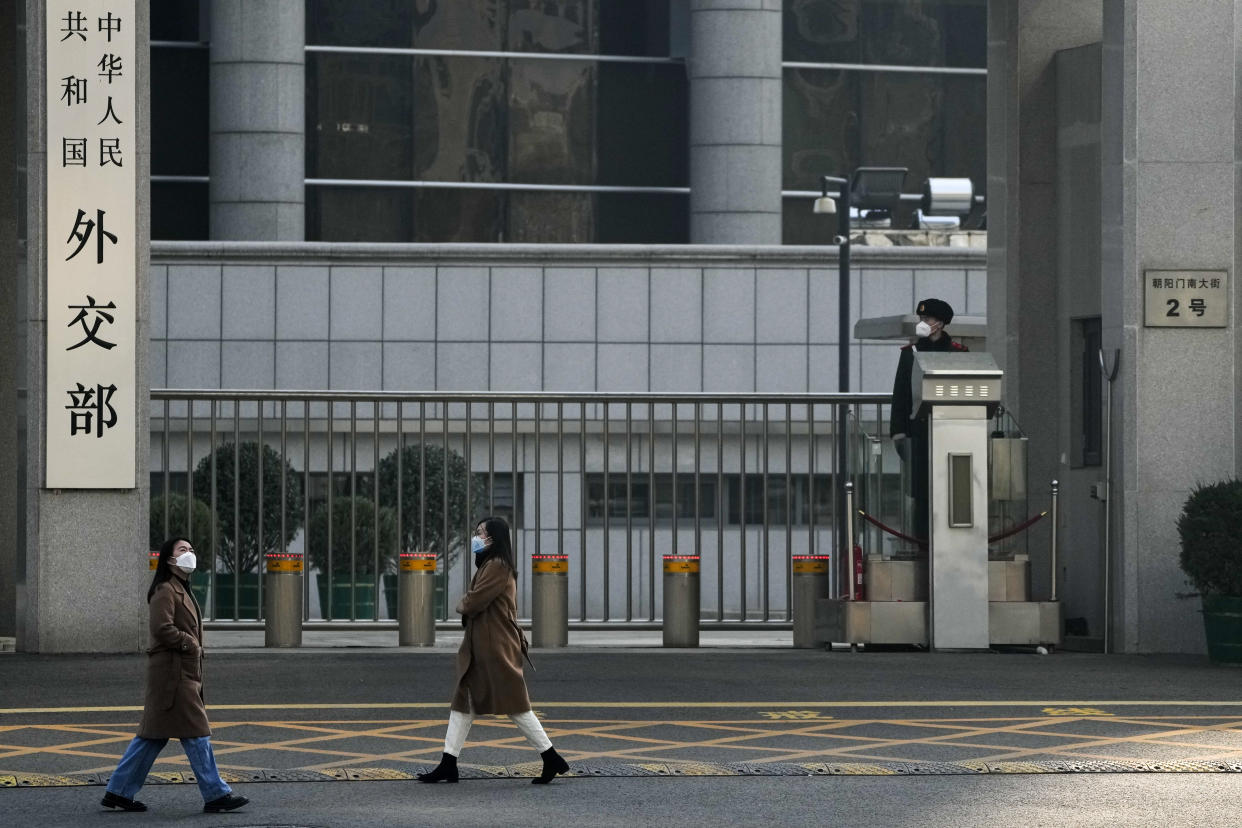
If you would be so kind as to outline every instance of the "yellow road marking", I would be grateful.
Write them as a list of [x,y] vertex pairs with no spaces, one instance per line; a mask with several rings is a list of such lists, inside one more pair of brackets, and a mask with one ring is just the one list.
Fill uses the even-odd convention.
[[[774,701],[748,702],[705,702],[671,700],[655,702],[611,702],[595,701],[539,702],[539,708],[582,709],[714,709],[846,708],[855,709],[878,708],[923,708],[998,707],[1003,708],[1026,707],[1068,707],[1091,706],[1096,708],[1114,706],[1151,707],[1242,707],[1242,701],[1138,700],[1051,701],[1019,700],[877,701]],[[446,710],[448,702],[365,703],[245,704],[207,704],[208,710],[272,710],[419,709]],[[140,712],[144,708],[140,705],[122,706],[76,706],[62,707],[0,708],[0,715],[63,713]]]
[[[1005,754],[989,757],[989,761],[1003,761],[1011,758],[1038,754],[1071,755],[1082,749],[1117,744],[1162,744],[1153,740],[1158,737],[1167,738],[1211,730],[1231,730],[1238,727],[1242,722],[1229,722],[1213,727],[1204,727],[1173,729],[1165,732],[1113,737],[1114,738],[1097,737],[1093,740],[1062,746],[1050,746],[1038,749],[1026,749]],[[1198,745],[1198,749],[1211,748],[1211,746]],[[1232,752],[1232,748],[1222,748],[1222,751]]]
[[[558,718],[544,718],[550,735],[564,746],[571,761],[606,760],[676,762],[698,750],[714,750],[753,763],[804,761],[925,762],[926,748],[952,748],[980,755],[953,761],[1020,763],[1029,757],[1061,756],[1064,761],[1116,761],[1121,757],[1105,751],[1130,745],[1144,750],[1185,751],[1176,761],[1231,761],[1242,752],[1242,721],[1234,703],[1220,703],[1231,715],[1113,715],[1101,709],[1111,703],[1084,708],[1101,715],[1033,715],[987,716],[876,718],[835,719],[825,716],[806,717],[808,707],[856,706],[847,702],[798,703],[797,719],[764,717],[772,703],[689,703],[672,707],[740,709],[739,715],[709,722],[678,718],[586,718],[574,709],[597,706],[578,702],[540,704],[541,708],[565,708]],[[240,759],[262,760],[252,754],[268,749],[300,761],[316,761],[302,770],[348,769],[379,761],[432,761],[439,755],[445,719],[437,712],[408,719],[383,718],[281,721],[217,721],[215,741],[223,770],[241,770]],[[129,738],[135,717],[129,722],[7,725],[0,729],[0,760],[11,761],[40,754],[113,763]],[[505,717],[479,717],[471,747],[525,752],[525,741]],[[2,735],[22,730],[67,733],[72,741],[45,747],[18,744],[24,737]],[[1036,747],[1014,745],[1004,734],[1045,736],[1051,743]],[[433,704],[332,705],[336,708],[421,709]],[[1213,702],[1124,702],[1129,706],[1184,704],[1201,710]],[[866,735],[868,725],[904,728],[888,735]],[[174,754],[160,760],[161,767],[185,768],[186,762]],[[626,706],[650,710],[655,703],[608,703],[615,712]],[[1216,745],[1189,740],[1202,733],[1217,733]],[[944,702],[902,704],[940,709]],[[1090,733],[1074,732],[1078,723],[1091,723]],[[377,739],[379,743],[341,744],[360,738]],[[596,743],[573,748],[574,739],[591,739]],[[286,705],[283,709],[322,709],[321,705],[308,706]],[[271,710],[267,705],[248,705],[241,708]],[[984,743],[980,736],[997,738],[997,744]],[[74,772],[103,772],[108,766]],[[803,744],[779,743],[798,738]],[[988,705],[1023,706],[1007,702]]]

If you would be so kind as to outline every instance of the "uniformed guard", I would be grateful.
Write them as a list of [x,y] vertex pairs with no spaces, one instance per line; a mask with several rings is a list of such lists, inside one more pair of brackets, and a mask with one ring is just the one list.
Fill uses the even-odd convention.
[[954,340],[944,329],[952,320],[955,312],[947,302],[933,297],[919,302],[916,310],[919,320],[915,329],[918,339],[913,343],[902,347],[896,374],[892,396],[890,431],[896,451],[910,469],[910,493],[914,500],[914,514],[912,534],[926,544],[929,534],[928,494],[929,490],[928,429],[926,417],[913,417],[911,380],[914,351],[966,352],[968,348]]

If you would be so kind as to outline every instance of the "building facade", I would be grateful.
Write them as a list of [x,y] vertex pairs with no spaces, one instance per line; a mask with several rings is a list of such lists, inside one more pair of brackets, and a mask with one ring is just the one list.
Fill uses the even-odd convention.
[[[988,251],[904,247],[916,216],[894,210],[884,250],[855,251],[851,319],[905,313],[916,299],[934,294],[988,320],[988,346],[1007,373],[1007,407],[1031,438],[1031,486],[1063,480],[1062,536],[1071,539],[1059,575],[1078,638],[1127,651],[1202,651],[1202,635],[1175,561],[1175,515],[1194,482],[1238,473],[1236,290],[1223,328],[1183,329],[1148,324],[1143,312],[1149,270],[1233,272],[1236,261],[1232,73],[1239,5],[1105,0],[1101,3],[926,0],[499,0],[379,2],[137,2],[144,127],[139,130],[140,222],[138,380],[142,386],[420,392],[817,393],[836,389],[835,354],[849,347],[855,390],[889,391],[893,344],[852,342],[837,328],[834,232],[809,210],[820,177],[871,164],[908,166],[911,192],[930,174],[968,176],[987,195]],[[27,392],[3,427],[12,438],[16,485],[0,502],[13,553],[0,552],[0,620],[28,650],[134,650],[143,635],[127,602],[103,597],[106,613],[79,600],[100,585],[97,572],[75,573],[69,550],[99,548],[106,592],[120,596],[142,587],[148,528],[129,518],[178,468],[146,440],[135,493],[81,493],[44,487],[40,423],[43,257],[49,240],[43,203],[46,3],[34,0],[2,9],[6,120],[0,148],[19,175],[6,178],[4,235],[5,311],[16,320],[0,371]],[[585,539],[612,497],[611,482],[583,466],[576,527]],[[541,543],[542,500],[522,492],[529,543]],[[136,424],[144,438],[157,433],[155,409]],[[1046,547],[1048,528],[1035,527],[1031,553]],[[1167,67],[1178,67],[1186,83],[1165,84]],[[1117,373],[1094,373],[1101,351]],[[1171,376],[1196,383],[1170,394]]]
[[[795,193],[819,189],[819,176],[874,164],[909,166],[912,190],[931,175],[967,176],[983,191],[986,8],[982,0],[700,2],[688,0],[388,0],[261,3],[177,1],[151,4],[153,239],[534,243],[824,243],[825,228]],[[255,203],[268,203],[281,220],[254,218]],[[303,204],[304,230],[289,217]]]

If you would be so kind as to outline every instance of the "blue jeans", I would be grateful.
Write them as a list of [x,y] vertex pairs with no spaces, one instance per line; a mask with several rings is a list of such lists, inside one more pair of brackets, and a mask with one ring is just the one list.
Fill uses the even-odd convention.
[[[134,798],[143,785],[156,758],[169,739],[150,739],[135,736],[108,782],[107,791],[130,799]],[[231,793],[231,787],[221,779],[215,763],[209,737],[199,737],[180,740],[197,780],[197,784],[205,802],[209,802]]]

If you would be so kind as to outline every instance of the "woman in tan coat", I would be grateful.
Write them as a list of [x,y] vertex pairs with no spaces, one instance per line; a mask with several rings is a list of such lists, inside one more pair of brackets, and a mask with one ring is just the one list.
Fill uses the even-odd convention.
[[133,799],[142,786],[155,759],[171,737],[179,739],[197,779],[207,813],[230,811],[248,804],[248,798],[232,794],[230,786],[219,777],[210,742],[210,730],[202,693],[203,659],[201,611],[189,587],[189,577],[197,565],[193,549],[188,539],[175,537],[162,544],[156,570],[147,596],[151,645],[148,651],[147,675],[144,711],[138,732],[110,778],[101,805],[126,811],[146,811],[146,805]]
[[531,708],[521,663],[526,655],[527,643],[516,619],[516,570],[508,525],[502,518],[490,517],[479,522],[471,545],[477,569],[467,593],[456,606],[466,631],[457,658],[457,680],[441,762],[432,772],[418,775],[419,782],[458,782],[457,759],[463,747],[475,714],[507,714],[535,749],[539,751],[544,764],[540,776],[532,780],[532,784],[548,784],[556,775],[568,772],[569,766],[556,751]]

